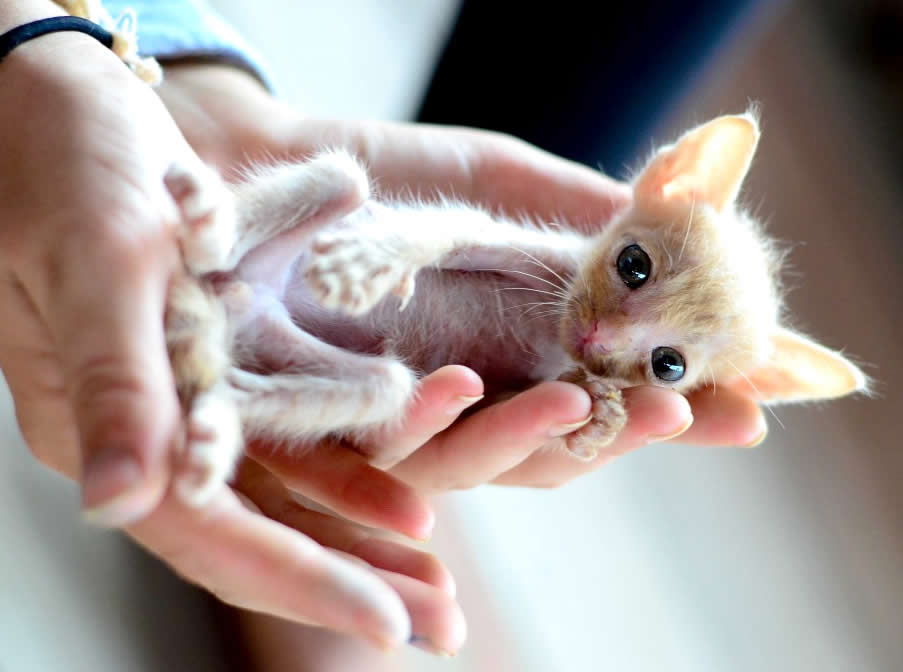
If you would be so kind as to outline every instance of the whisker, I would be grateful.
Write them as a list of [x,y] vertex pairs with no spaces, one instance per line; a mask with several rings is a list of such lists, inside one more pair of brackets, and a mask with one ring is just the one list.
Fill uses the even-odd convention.
[[554,276],[561,282],[560,289],[566,290],[568,284],[566,280],[563,278],[549,266],[536,257],[524,250],[511,246],[511,248],[526,256],[538,265],[546,270]]
[[562,302],[552,301],[548,301],[544,302],[532,302],[524,303],[506,307],[502,309],[503,312],[508,310],[530,306],[541,306],[545,305],[556,306],[561,305]]
[[667,246],[663,246],[666,256],[667,254],[669,268],[669,272],[673,270],[674,266],[673,256]]
[[485,269],[476,269],[477,271],[484,272],[514,273],[530,277],[545,283],[563,292],[567,289],[560,286],[546,279],[524,271],[509,269],[483,268]]
[[523,312],[522,315],[527,315],[531,314],[540,315],[566,315],[569,314],[565,311],[557,309],[548,309],[538,312],[534,312],[540,307],[535,307]]
[[678,263],[680,263],[683,254],[688,241],[689,235],[692,225],[693,218],[695,210],[696,199],[696,195],[694,191],[693,197],[691,201],[690,213],[689,215],[687,228],[681,249],[678,258]]
[[[729,360],[725,359],[730,366],[741,375],[754,391],[758,397],[759,402],[763,403],[763,396],[745,373],[744,373]],[[765,407],[776,421],[781,428],[782,429],[786,429],[786,427],[771,407],[765,404]]]
[[530,291],[556,297],[564,300],[568,298],[567,296],[559,293],[554,293],[549,291],[526,287],[506,287],[502,288],[498,288],[494,290],[495,292],[508,291]]
[[561,317],[560,313],[548,312],[543,313],[535,313],[528,318],[524,323],[525,325],[541,319],[554,316]]
[[[546,309],[545,313],[546,312],[550,314],[567,315],[568,313],[566,309],[558,308],[552,308],[550,309]],[[540,308],[540,306],[535,306],[528,309],[521,314],[525,315],[532,313]]]

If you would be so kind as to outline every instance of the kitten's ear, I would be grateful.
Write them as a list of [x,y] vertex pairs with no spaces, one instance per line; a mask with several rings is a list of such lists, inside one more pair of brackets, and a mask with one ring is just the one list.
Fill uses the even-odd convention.
[[829,399],[867,390],[867,378],[856,366],[842,356],[795,332],[780,328],[772,334],[773,354],[769,361],[747,374],[748,380],[738,379],[731,386],[749,393],[750,384],[754,386],[757,399],[763,402],[799,401]]
[[640,174],[634,185],[634,195],[637,202],[651,207],[675,202],[706,203],[720,212],[734,201],[750,165],[759,137],[758,123],[752,113],[741,115],[720,117],[688,132],[674,145],[661,149]]

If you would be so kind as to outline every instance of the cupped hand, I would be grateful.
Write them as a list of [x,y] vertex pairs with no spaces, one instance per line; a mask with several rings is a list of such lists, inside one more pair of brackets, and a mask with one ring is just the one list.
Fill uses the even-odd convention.
[[12,391],[21,430],[39,459],[83,480],[82,501],[85,512],[108,523],[123,523],[154,508],[166,489],[170,453],[179,436],[180,420],[163,337],[162,319],[169,278],[179,267],[178,247],[171,232],[177,213],[161,179],[173,160],[191,160],[193,154],[158,99],[109,52],[85,35],[66,33],[46,36],[18,47],[1,65],[4,93],[0,106],[0,141],[5,159],[0,174],[0,297],[6,317],[0,325],[0,362]]
[[[170,164],[199,161],[157,95],[129,72],[110,52],[85,35],[61,32],[20,45],[0,65],[4,93],[0,99],[0,272],[0,365],[13,394],[17,419],[30,449],[40,461],[82,484],[82,502],[86,516],[99,524],[118,525],[187,578],[235,604],[369,638],[385,648],[400,645],[412,632],[450,651],[463,639],[463,620],[452,596],[448,572],[428,554],[371,535],[336,519],[307,514],[301,506],[278,508],[256,487],[254,503],[224,488],[205,510],[189,509],[168,492],[170,460],[184,432],[164,342],[163,315],[169,281],[181,266],[174,232],[177,210],[162,181]],[[417,493],[386,473],[339,461],[321,482],[338,488],[323,498],[356,519],[421,537],[429,533],[432,513]],[[383,505],[355,499],[355,492],[386,492]]]
[[[354,449],[331,442],[302,446],[290,453],[254,443],[234,485],[273,520],[297,528],[301,522],[329,520],[304,509],[291,494],[298,493],[353,521],[418,536],[426,519],[401,481],[415,488],[418,495],[492,482],[516,485],[554,487],[589,471],[632,449],[682,433],[680,440],[700,444],[749,445],[764,436],[765,422],[755,402],[724,390],[703,390],[687,399],[666,389],[647,387],[624,391],[631,421],[616,442],[589,462],[580,462],[558,446],[563,435],[588,416],[590,400],[580,387],[551,381],[460,419],[459,415],[481,396],[484,383],[474,372],[460,366],[447,366],[425,377],[403,426],[370,439],[379,443],[381,452],[408,456],[382,477]],[[630,201],[629,188],[584,167],[551,156],[510,137],[466,129],[450,129],[406,124],[315,121],[271,99],[250,76],[221,66],[190,66],[171,71],[161,96],[200,156],[228,175],[238,177],[247,162],[306,158],[324,146],[346,146],[364,160],[383,193],[453,194],[511,215],[526,214],[538,219],[564,222],[587,231],[597,230]],[[413,633],[432,650],[454,652],[463,640],[463,620],[440,586],[449,587],[441,572],[412,570],[423,559],[400,561],[410,550],[370,536],[364,537],[382,549],[375,555],[329,536],[307,532],[319,540],[351,552],[375,566],[398,571],[408,577],[390,583],[402,597],[414,623]]]
[[[347,147],[365,162],[381,193],[450,194],[512,216],[524,214],[541,221],[553,221],[590,232],[598,230],[631,201],[629,187],[576,163],[565,161],[511,137],[477,130],[379,122],[326,121],[303,118],[296,110],[275,102],[248,75],[218,66],[196,66],[173,72],[164,99],[195,148],[207,159],[227,171],[249,161],[305,158],[326,145]],[[585,391],[567,383],[549,382],[479,411],[453,424],[448,409],[458,400],[480,394],[483,387],[474,373],[461,367],[447,367],[429,377],[439,398],[422,393],[406,426],[409,438],[392,437],[402,454],[409,453],[391,472],[424,493],[470,487],[488,482],[547,487],[559,485],[645,444],[669,440],[706,445],[751,445],[763,439],[767,427],[757,403],[730,390],[704,388],[687,398],[663,388],[641,387],[624,391],[630,421],[617,440],[588,462],[582,462],[560,447],[562,435],[588,416],[590,403]],[[321,448],[312,445],[288,458],[275,456],[263,445],[250,452],[299,490],[318,491],[308,474],[316,473]]]

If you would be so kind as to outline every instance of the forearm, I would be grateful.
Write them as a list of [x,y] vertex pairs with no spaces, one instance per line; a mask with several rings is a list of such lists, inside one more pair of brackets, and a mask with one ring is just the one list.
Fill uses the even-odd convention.
[[[109,86],[108,91],[116,91],[126,79],[133,76],[114,53],[95,38],[78,31],[61,31],[42,35],[18,45],[0,62],[0,79],[3,85],[0,101],[0,123],[7,124],[6,129],[21,128],[33,115],[28,111],[46,104],[46,100],[53,100],[52,108],[61,121],[65,120],[75,107],[88,104],[101,86]],[[66,15],[57,5],[49,0],[23,0],[16,2],[0,2],[0,31],[7,31],[31,22]]]
[[57,5],[50,0],[16,0],[12,2],[0,3],[0,34],[28,22],[51,17],[63,15],[64,13]]

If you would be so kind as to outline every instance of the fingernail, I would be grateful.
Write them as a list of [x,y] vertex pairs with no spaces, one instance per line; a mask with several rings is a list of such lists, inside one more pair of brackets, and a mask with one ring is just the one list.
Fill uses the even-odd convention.
[[465,396],[461,395],[455,397],[446,405],[445,410],[447,414],[455,416],[484,398],[484,395],[472,396]]
[[109,446],[91,457],[85,466],[82,481],[82,517],[84,521],[101,526],[118,526],[132,521],[143,512],[137,509],[143,504],[133,497],[135,486],[142,481],[142,470],[135,457],[118,446]]
[[761,427],[760,431],[755,439],[741,447],[748,448],[752,448],[757,446],[763,443],[766,438],[768,434],[768,428],[767,424],[764,419],[760,419],[760,423]]
[[411,645],[434,655],[442,657],[452,657],[454,654],[435,646],[428,638],[417,635],[412,635],[408,642]]
[[672,432],[662,435],[651,435],[647,437],[647,443],[663,442],[677,437],[684,433],[692,426],[694,419],[691,414],[687,420],[679,428]]
[[580,428],[589,423],[592,418],[592,413],[584,419],[575,423],[556,425],[550,428],[548,436],[554,438],[566,435]]

